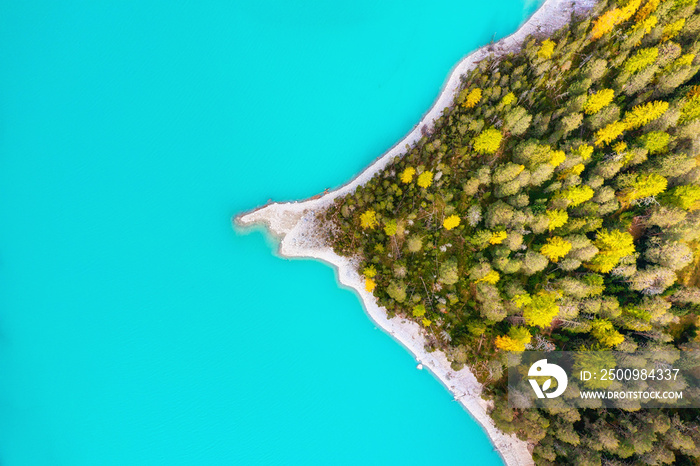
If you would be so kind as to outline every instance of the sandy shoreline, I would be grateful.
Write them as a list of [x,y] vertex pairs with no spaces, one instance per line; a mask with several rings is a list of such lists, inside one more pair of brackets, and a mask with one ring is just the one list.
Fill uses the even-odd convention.
[[326,207],[338,197],[346,195],[368,181],[396,157],[404,154],[406,145],[411,146],[421,138],[423,125],[432,128],[433,121],[440,117],[444,108],[450,106],[460,83],[460,76],[472,69],[478,62],[491,54],[499,55],[518,50],[526,37],[531,34],[548,35],[569,21],[572,12],[584,13],[595,5],[596,0],[547,0],[544,4],[513,34],[492,45],[480,48],[465,57],[454,67],[439,96],[431,108],[409,134],[347,184],[319,198],[298,202],[274,203],[235,217],[234,221],[238,226],[265,225],[273,234],[281,239],[279,253],[285,257],[312,258],[326,262],[336,267],[339,283],[354,290],[360,297],[366,312],[375,323],[412,353],[425,368],[429,369],[483,428],[507,465],[518,466],[534,464],[527,444],[513,436],[503,434],[494,425],[487,413],[488,405],[480,396],[482,387],[468,368],[454,371],[443,353],[438,351],[429,353],[424,350],[425,340],[422,327],[415,323],[398,317],[388,320],[386,310],[378,305],[373,295],[365,291],[363,278],[357,273],[357,265],[350,259],[338,256],[331,248],[323,243],[316,229],[315,216],[316,212]]

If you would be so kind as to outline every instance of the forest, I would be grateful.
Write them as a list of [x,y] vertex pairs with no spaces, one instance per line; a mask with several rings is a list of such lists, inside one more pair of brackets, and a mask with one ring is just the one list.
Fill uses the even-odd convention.
[[393,315],[413,319],[426,329],[429,349],[445,352],[456,371],[467,365],[484,385],[484,397],[494,401],[491,416],[499,428],[533,444],[536,464],[616,465],[621,464],[700,464],[700,411],[696,409],[604,409],[593,402],[586,408],[514,409],[506,401],[506,354],[528,350],[609,351],[700,350],[700,165],[700,15],[696,0],[630,0],[617,3],[603,0],[587,16],[576,18],[549,37],[529,36],[520,52],[487,59],[462,78],[462,86],[453,103],[415,145],[367,183],[318,214],[336,253],[359,259],[367,290]]

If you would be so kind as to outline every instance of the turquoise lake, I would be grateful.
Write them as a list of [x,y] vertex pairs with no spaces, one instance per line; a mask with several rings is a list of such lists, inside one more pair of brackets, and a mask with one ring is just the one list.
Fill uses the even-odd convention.
[[430,106],[453,65],[468,51],[512,32],[540,5],[537,1],[501,0],[497,3],[453,0],[419,1],[152,1],[5,2],[0,17],[0,430],[0,465],[81,465],[502,464],[483,431],[428,371],[416,371],[414,358],[367,319],[355,294],[338,286],[332,268],[318,262],[276,258],[274,241],[260,231],[234,232],[230,217],[268,201],[305,198],[343,184],[406,134]]

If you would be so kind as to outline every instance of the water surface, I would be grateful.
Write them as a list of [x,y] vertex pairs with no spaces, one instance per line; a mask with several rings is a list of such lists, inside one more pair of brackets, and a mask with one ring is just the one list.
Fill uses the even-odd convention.
[[509,0],[494,3],[458,0],[417,1],[192,1],[130,0],[111,2],[78,0],[73,2],[5,2],[0,20],[0,318],[0,465],[379,464],[500,464],[484,433],[427,371],[416,371],[411,355],[370,323],[354,294],[337,286],[332,269],[317,262],[284,260],[272,255],[273,241],[258,231],[242,235],[231,230],[230,216],[268,201],[304,198],[344,183],[408,132],[429,107],[452,66],[469,50],[514,31],[538,3]]

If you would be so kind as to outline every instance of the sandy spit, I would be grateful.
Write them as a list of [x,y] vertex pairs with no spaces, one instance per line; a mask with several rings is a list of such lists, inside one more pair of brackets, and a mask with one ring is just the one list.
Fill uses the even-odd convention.
[[311,258],[326,262],[336,267],[339,283],[354,290],[360,297],[366,312],[375,324],[389,334],[415,356],[417,362],[429,369],[483,428],[506,464],[510,466],[534,465],[529,445],[512,435],[506,435],[497,429],[487,413],[490,405],[480,397],[482,388],[468,367],[456,372],[452,369],[445,355],[439,351],[429,353],[424,349],[426,340],[421,326],[411,321],[397,317],[388,320],[386,309],[378,305],[373,295],[364,290],[364,280],[358,272],[358,264],[351,259],[340,257],[323,241],[321,231],[315,219],[316,213],[330,205],[336,198],[352,192],[382,170],[395,158],[403,155],[407,145],[411,146],[421,139],[423,127],[429,130],[445,108],[451,106],[460,82],[460,77],[476,66],[478,62],[492,54],[496,56],[518,51],[528,35],[533,34],[547,36],[569,21],[572,13],[584,14],[596,4],[596,0],[546,0],[536,13],[513,34],[490,46],[481,47],[464,58],[454,67],[439,96],[431,108],[409,134],[347,184],[318,198],[295,202],[273,203],[235,217],[233,222],[238,228],[261,224],[267,227],[271,233],[280,238],[279,255],[290,258]]

